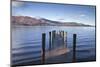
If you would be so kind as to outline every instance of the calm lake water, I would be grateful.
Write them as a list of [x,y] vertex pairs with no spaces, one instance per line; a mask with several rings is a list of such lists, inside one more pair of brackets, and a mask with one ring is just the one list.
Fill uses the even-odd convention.
[[[63,30],[68,33],[67,36],[67,47],[71,50],[72,50],[73,44],[72,45],[73,41],[73,34],[77,34],[77,42],[76,55],[77,61],[90,61],[95,60],[95,27],[68,27],[62,26],[64,27],[60,26],[59,27],[55,26],[15,26],[13,27],[12,28],[12,64],[25,64],[29,63],[31,64],[32,62],[39,61],[41,58],[41,43],[42,33],[46,33],[47,37],[46,35],[46,49],[47,51],[49,47],[48,45],[49,41],[48,40],[49,37],[48,36],[49,32],[53,30],[60,31],[58,30]],[[65,61],[69,62],[73,60],[71,59],[65,59],[66,58],[68,57],[66,57],[64,58],[64,62]],[[71,57],[73,56],[68,55]]]

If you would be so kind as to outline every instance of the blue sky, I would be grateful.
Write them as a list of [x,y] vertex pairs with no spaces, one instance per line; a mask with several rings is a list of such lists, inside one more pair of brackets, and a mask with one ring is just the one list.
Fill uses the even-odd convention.
[[12,4],[12,15],[15,16],[27,16],[41,18],[39,17],[45,18],[56,21],[71,22],[75,22],[87,24],[95,25],[95,6],[85,6],[77,5],[61,4],[47,3],[43,3],[29,2],[17,2],[13,1]]

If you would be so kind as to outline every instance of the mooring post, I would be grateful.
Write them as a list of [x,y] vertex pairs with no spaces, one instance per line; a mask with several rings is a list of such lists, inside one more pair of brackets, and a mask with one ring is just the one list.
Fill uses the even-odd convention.
[[51,32],[49,32],[49,49],[50,51],[52,46],[51,45]]
[[59,31],[59,35],[61,36],[61,31]]
[[45,62],[45,44],[46,40],[45,42],[46,38],[46,34],[44,32],[42,35],[42,64],[46,63]]
[[62,35],[63,41],[63,48],[65,43],[64,38],[64,31],[62,31]]
[[56,33],[55,29],[53,32],[54,34],[54,39],[56,35]]
[[60,31],[60,34],[62,38],[62,31]]
[[67,46],[67,32],[64,33],[66,33],[65,42],[66,40],[65,44],[66,42],[66,48]]
[[54,48],[54,43],[55,35],[56,31],[54,31],[56,30],[52,31],[52,48]]
[[77,35],[75,34],[73,34],[73,62],[76,62],[76,39]]
[[62,31],[60,32],[61,36],[61,41],[63,48],[64,46],[64,31]]
[[67,32],[64,32],[64,46],[67,47]]

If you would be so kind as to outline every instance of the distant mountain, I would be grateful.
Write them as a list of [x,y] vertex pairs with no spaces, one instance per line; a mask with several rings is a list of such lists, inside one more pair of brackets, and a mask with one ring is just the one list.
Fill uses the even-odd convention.
[[66,22],[56,21],[50,20],[43,18],[34,18],[26,16],[12,16],[11,21],[13,25],[20,25],[33,26],[90,26],[92,25],[81,24],[83,23],[70,22]]

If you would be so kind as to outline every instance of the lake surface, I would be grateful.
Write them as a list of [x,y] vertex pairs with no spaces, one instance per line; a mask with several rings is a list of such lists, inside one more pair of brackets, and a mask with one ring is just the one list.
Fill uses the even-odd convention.
[[[48,46],[49,41],[47,40],[49,40],[48,37],[49,39],[48,35],[50,31],[55,30],[57,31],[62,30],[66,32],[67,32],[67,47],[71,50],[72,50],[73,44],[73,34],[77,34],[77,41],[76,45],[77,45],[76,51],[76,55],[77,61],[94,61],[96,59],[95,48],[96,50],[95,45],[96,45],[95,42],[95,27],[72,27],[58,26],[60,27],[56,26],[15,26],[13,27],[12,25],[12,50],[11,48],[12,52],[12,62],[13,66],[15,63],[15,65],[31,63],[30,64],[33,62],[40,61],[41,59],[41,47],[42,43],[41,45],[42,39],[41,41],[42,37],[42,33],[46,33],[46,50],[50,49],[49,48],[49,44]],[[72,56],[69,55],[68,57],[66,55],[65,58],[63,58],[65,62],[66,61],[69,62],[73,60],[71,59],[64,59],[69,57],[73,58],[72,57]]]

